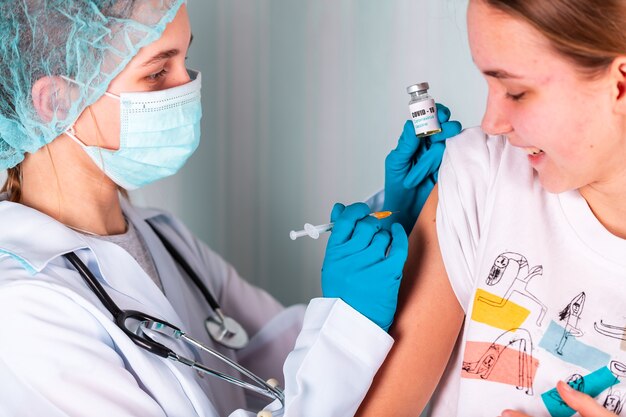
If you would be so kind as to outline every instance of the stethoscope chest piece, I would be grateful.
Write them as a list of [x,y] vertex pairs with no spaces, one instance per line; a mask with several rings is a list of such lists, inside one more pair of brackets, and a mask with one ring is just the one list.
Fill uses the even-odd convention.
[[247,333],[243,327],[238,322],[231,318],[223,315],[218,309],[215,314],[205,320],[205,326],[211,338],[217,343],[232,349],[241,349],[247,345],[249,341]]
[[182,268],[197,287],[213,310],[214,314],[205,320],[205,327],[210,337],[217,343],[228,348],[235,349],[240,349],[246,346],[249,340],[247,333],[239,323],[223,314],[217,301],[198,275],[176,248],[149,220],[148,223],[165,247],[175,260]]

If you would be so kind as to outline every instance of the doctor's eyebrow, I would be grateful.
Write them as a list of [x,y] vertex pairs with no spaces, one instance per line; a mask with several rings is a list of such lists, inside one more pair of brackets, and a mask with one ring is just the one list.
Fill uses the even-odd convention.
[[[157,54],[140,65],[143,67],[149,66],[157,62],[171,58],[179,54],[181,50],[177,49],[173,49],[164,51]],[[192,33],[189,42],[189,47],[192,43],[193,39],[193,35]]]
[[487,76],[499,79],[517,79],[522,78],[522,77],[510,73],[503,70],[484,70],[486,71],[482,71],[485,76]]

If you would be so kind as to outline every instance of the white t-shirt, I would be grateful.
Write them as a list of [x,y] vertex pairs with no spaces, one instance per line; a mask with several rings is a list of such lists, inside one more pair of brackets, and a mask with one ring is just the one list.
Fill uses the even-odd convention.
[[439,204],[437,212],[437,232],[446,269],[452,286],[466,313],[464,329],[432,404],[432,416],[495,416],[508,407],[534,416],[570,416],[574,414],[553,390],[558,380],[568,381],[575,388],[591,394],[608,409],[618,412],[626,400],[626,383],[620,383],[617,376],[626,381],[626,241],[611,234],[599,223],[578,191],[551,194],[543,189],[523,150],[513,147],[502,137],[489,137],[476,127],[449,141],[439,175]]

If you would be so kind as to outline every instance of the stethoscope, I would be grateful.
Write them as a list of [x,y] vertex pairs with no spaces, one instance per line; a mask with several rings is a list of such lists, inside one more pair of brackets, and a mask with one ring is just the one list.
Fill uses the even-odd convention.
[[[121,310],[110,297],[98,280],[89,269],[73,251],[63,255],[73,266],[102,303],[112,315],[116,324],[136,345],[156,355],[182,364],[202,373],[207,374],[280,402],[284,408],[284,394],[276,380],[272,379],[265,381],[241,365],[213,349],[192,338],[177,327],[165,321],[135,310]],[[239,349],[248,344],[248,337],[245,331],[239,323],[223,314],[218,303],[196,273],[176,249],[155,226],[147,221],[167,250],[186,273],[201,292],[215,314],[205,320],[205,326],[210,336],[215,342],[232,349]],[[253,383],[247,382],[232,376],[209,368],[198,362],[180,355],[164,345],[155,341],[152,337],[157,334],[182,341],[213,356],[222,361],[250,379]],[[130,330],[128,321],[135,323],[136,331]]]
[[153,224],[147,221],[148,224],[159,238],[168,252],[183,269],[187,275],[201,292],[215,314],[205,319],[205,326],[210,337],[216,342],[228,348],[235,349],[240,349],[244,347],[248,344],[249,340],[248,336],[244,328],[235,320],[224,315],[221,310],[220,306],[212,294],[180,253]]

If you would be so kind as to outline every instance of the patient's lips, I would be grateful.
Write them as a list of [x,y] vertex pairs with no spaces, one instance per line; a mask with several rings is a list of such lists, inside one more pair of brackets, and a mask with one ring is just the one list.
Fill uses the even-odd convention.
[[524,147],[526,148],[522,148],[527,152],[528,156],[528,159],[530,163],[533,168],[538,169],[538,168],[541,164],[541,163],[545,158],[545,154],[541,149],[534,147]]
[[540,149],[535,147],[525,147],[524,150],[530,155],[537,155],[544,152]]

